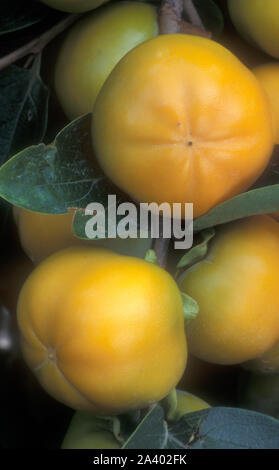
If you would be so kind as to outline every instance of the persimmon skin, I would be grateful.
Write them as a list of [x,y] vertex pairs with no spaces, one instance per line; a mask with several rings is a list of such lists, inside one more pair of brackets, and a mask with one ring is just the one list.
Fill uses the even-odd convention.
[[279,62],[275,62],[273,63],[266,63],[254,68],[253,71],[255,75],[264,89],[267,95],[269,102],[271,108],[274,128],[275,139],[275,143],[279,145],[279,93],[278,89],[279,77]]
[[240,34],[246,39],[270,55],[276,58],[279,58],[279,4],[277,0],[229,0],[228,5],[232,21]]
[[97,96],[104,82],[118,61],[131,49],[142,42],[155,36],[158,32],[156,8],[152,5],[139,2],[120,2],[118,3],[110,4],[87,15],[77,22],[67,33],[59,49],[55,65],[55,75],[54,79],[56,95],[65,114],[71,120],[92,111]]
[[70,13],[83,13],[94,9],[107,2],[109,0],[39,0],[48,6],[58,10],[64,11]]
[[118,255],[101,248],[76,247],[60,251],[43,261],[32,273],[24,284],[19,299],[17,313],[22,342],[22,349],[25,360],[47,392],[59,401],[75,409],[99,415],[113,415],[144,407],[161,399],[175,387],[182,375],[187,361],[187,345],[184,330],[184,319],[181,293],[176,283],[168,273],[158,266],[137,258]]
[[203,260],[187,270],[182,279],[180,285],[182,290],[197,300],[200,309],[196,318],[187,324],[187,337],[190,353],[205,361],[221,364],[237,364],[259,356],[274,346],[279,337],[279,296],[278,292],[279,274],[279,224],[272,218],[268,216],[255,216],[222,226],[213,240],[207,256]]
[[197,36],[175,34],[158,36],[138,46],[128,53],[116,66],[106,81],[97,98],[93,113],[92,140],[96,155],[105,173],[123,190],[140,202],[194,203],[194,217],[203,215],[216,205],[244,191],[262,172],[270,159],[274,142],[271,118],[266,96],[255,77],[233,54],[216,42]]

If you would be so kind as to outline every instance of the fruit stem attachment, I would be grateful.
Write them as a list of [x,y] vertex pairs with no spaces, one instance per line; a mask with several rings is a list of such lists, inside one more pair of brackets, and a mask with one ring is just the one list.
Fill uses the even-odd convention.
[[165,415],[167,421],[171,421],[175,420],[176,413],[178,401],[177,400],[177,392],[175,388],[171,390],[171,391],[160,403],[164,409]]
[[47,44],[62,32],[70,26],[80,18],[81,14],[72,14],[74,15],[69,15],[61,21],[56,24],[51,28],[33,40],[0,59],[0,71],[4,69],[10,65],[16,62],[20,59],[30,54],[35,55],[41,52]]
[[194,4],[193,0],[184,0],[184,11],[187,15],[189,19],[193,26],[196,26],[202,29],[203,30],[205,30],[205,28],[197,10]]
[[169,238],[157,238],[156,240],[155,238],[154,249],[157,257],[157,261],[160,266],[164,268],[166,266],[168,251],[170,240]]
[[[211,38],[211,32],[206,30],[203,24],[199,14],[192,0],[162,0],[159,12],[159,17],[158,21],[160,34],[176,34],[178,33],[196,35]],[[190,21],[185,21],[183,18],[183,10],[186,14]]]
[[175,34],[180,32],[181,24],[183,9],[183,0],[162,0],[160,9],[159,14],[159,30],[160,34]]

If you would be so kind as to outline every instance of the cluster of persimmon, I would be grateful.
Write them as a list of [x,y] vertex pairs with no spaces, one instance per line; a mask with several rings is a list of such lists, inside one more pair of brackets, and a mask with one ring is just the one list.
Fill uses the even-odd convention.
[[[143,259],[149,240],[108,240],[101,242],[78,240],[72,233],[73,213],[47,216],[16,207],[14,211],[22,246],[36,266],[22,288],[18,303],[18,318],[24,357],[42,385],[53,397],[75,409],[102,415],[112,415],[146,407],[161,400],[174,389],[186,370],[188,352],[204,361],[229,365],[249,362],[257,370],[277,370],[279,366],[279,223],[269,215],[259,215],[228,223],[218,228],[205,257],[185,271],[177,283],[164,268]],[[50,6],[69,12],[88,12],[67,31],[58,50],[55,68],[55,90],[61,106],[70,121],[92,110],[92,150],[104,172],[116,186],[138,202],[194,203],[194,218],[202,216],[219,204],[247,190],[263,172],[270,160],[275,142],[279,143],[279,95],[278,91],[279,65],[265,65],[252,71],[224,46],[213,40],[185,34],[159,35],[156,6],[140,2],[118,2],[89,11],[105,2],[98,0],[43,0]],[[233,1],[229,2],[232,18],[240,29],[269,54],[279,58],[279,40],[274,40],[276,32],[270,27],[267,35],[263,31],[265,18],[260,12],[260,1]],[[199,314],[185,325],[181,291],[193,297],[199,304]],[[262,29],[257,28],[257,11]],[[268,95],[275,106],[270,105]]]

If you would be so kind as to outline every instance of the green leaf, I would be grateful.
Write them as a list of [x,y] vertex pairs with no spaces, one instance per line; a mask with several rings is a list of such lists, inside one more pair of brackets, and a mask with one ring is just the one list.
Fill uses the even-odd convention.
[[183,303],[183,307],[184,317],[185,321],[195,319],[199,311],[199,307],[197,301],[188,295],[183,292],[181,292]]
[[242,409],[221,407],[209,408],[196,412],[183,415],[177,422],[165,423],[163,410],[159,404],[151,409],[138,426],[122,448],[129,449],[221,449],[279,449],[279,421],[266,415]]
[[215,233],[215,232],[214,228],[210,228],[205,230],[200,233],[200,237],[202,238],[202,241],[189,250],[179,261],[177,264],[178,269],[182,268],[189,267],[194,264],[201,259],[207,254],[209,241],[214,237]]
[[47,88],[43,83],[39,75],[39,60],[36,60],[31,70],[24,69],[14,66],[8,68],[1,72],[0,77],[0,149],[0,164],[6,161],[8,157],[25,147],[41,141],[44,137],[46,130],[47,122],[49,93]]
[[145,416],[141,422],[137,427],[133,433],[122,447],[124,449],[165,449],[168,437],[168,433],[167,424],[164,418],[164,413],[162,407],[158,405],[152,408]]
[[1,0],[0,7],[0,35],[16,31],[22,29],[26,28],[43,20],[49,15],[50,9],[38,1],[18,0]]
[[149,262],[153,263],[154,264],[158,264],[158,261],[156,253],[153,249],[151,249],[147,250],[147,251],[144,259]]
[[194,220],[194,231],[198,231],[221,224],[246,217],[258,214],[266,214],[279,211],[279,184],[275,184],[273,185],[251,190],[241,194],[217,206],[205,215]]
[[215,36],[219,36],[222,32],[224,27],[224,20],[223,15],[221,10],[213,0],[194,0],[194,4],[199,14],[203,24],[207,30],[212,32]]
[[279,421],[266,415],[242,409],[232,408],[216,407],[189,414],[183,416],[180,421],[169,426],[170,441],[174,437],[187,445],[185,446],[195,449],[279,449]]
[[89,202],[103,200],[107,195],[110,186],[104,175],[94,161],[91,149],[90,128],[90,114],[72,122],[61,131],[55,139],[56,147],[41,145],[29,147],[16,155],[0,168],[0,195],[9,202],[24,208],[43,213],[56,214],[67,213],[68,208],[86,207]]

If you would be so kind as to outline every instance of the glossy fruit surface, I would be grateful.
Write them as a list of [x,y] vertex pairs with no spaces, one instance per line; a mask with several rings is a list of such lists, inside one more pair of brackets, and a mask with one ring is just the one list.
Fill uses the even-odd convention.
[[123,190],[137,200],[143,202],[194,203],[194,217],[202,215],[217,204],[245,190],[261,173],[269,161],[273,146],[273,136],[270,112],[265,94],[252,73],[232,54],[216,42],[197,36],[174,34],[158,36],[133,49],[120,61],[111,73],[98,96],[93,113],[93,145],[100,164],[107,175]]
[[253,70],[254,73],[266,92],[268,97],[272,112],[273,122],[274,125],[275,143],[279,145],[279,63],[267,63],[269,64],[264,64],[257,67]]
[[65,113],[70,120],[88,112],[92,112],[95,100],[104,82],[114,67],[125,54],[140,43],[155,36],[158,32],[156,8],[148,4],[137,2],[120,2],[103,7],[87,15],[75,24],[67,34],[59,51],[55,68],[55,88],[58,99]]
[[98,7],[104,3],[109,0],[39,0],[43,3],[55,9],[71,13],[81,13],[86,12],[90,10],[92,10]]
[[18,303],[18,322],[22,337],[22,348],[25,359],[44,388],[56,399],[75,409],[110,415],[144,407],[163,398],[177,384],[185,368],[187,357],[187,349],[184,328],[184,320],[181,294],[175,282],[168,273],[156,265],[140,259],[118,255],[101,248],[76,247],[61,251],[49,257],[38,266],[24,284]]
[[197,300],[200,310],[196,318],[187,324],[187,336],[190,352],[205,361],[223,364],[234,364],[243,362],[261,355],[275,344],[279,337],[279,297],[278,293],[279,273],[279,224],[269,216],[255,216],[229,224],[218,230],[217,234],[213,240],[207,255],[202,261],[189,268],[183,276],[181,283],[182,290]]
[[124,239],[109,239],[87,240],[77,238],[73,233],[73,211],[66,214],[53,215],[49,214],[43,214],[15,207],[13,209],[21,244],[25,252],[32,261],[37,264],[52,254],[62,249],[72,246],[89,246],[104,247],[110,249],[119,253],[133,256],[144,257],[146,252],[151,247],[152,239],[134,239],[130,238]]
[[279,4],[278,0],[229,0],[228,5],[232,21],[239,32],[246,39],[262,49],[267,53],[276,58],[279,58]]

